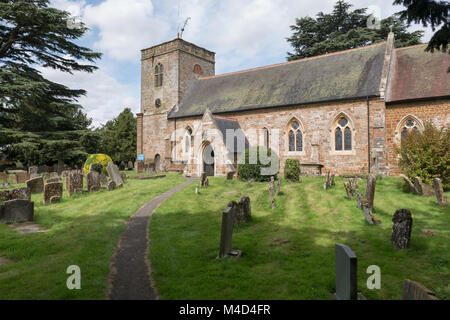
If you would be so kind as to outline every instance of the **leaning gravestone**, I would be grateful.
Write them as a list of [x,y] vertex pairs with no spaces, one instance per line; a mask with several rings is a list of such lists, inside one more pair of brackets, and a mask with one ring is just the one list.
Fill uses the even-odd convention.
[[445,197],[443,188],[441,180],[438,178],[434,178],[433,181],[435,191],[437,200],[439,204],[439,205],[444,206],[447,204],[447,201]]
[[58,203],[62,198],[63,188],[63,184],[59,182],[54,182],[52,183],[48,183],[44,185],[44,204],[53,203],[55,203],[56,199],[58,199]]
[[44,181],[42,177],[36,177],[38,178],[33,178],[27,181],[26,183],[28,188],[32,194],[42,193],[43,191],[44,185]]
[[415,177],[414,180],[415,191],[420,195],[424,196],[424,188],[423,183],[420,177]]
[[376,179],[375,175],[371,174],[368,175],[368,176],[366,192],[366,198],[368,203],[368,207],[370,211],[373,211],[374,198],[375,192],[376,183]]
[[83,174],[71,172],[66,178],[66,188],[68,192],[68,195],[71,196],[74,194],[78,193],[83,190],[83,186],[84,178]]
[[412,281],[408,279],[405,279],[404,284],[402,298],[404,300],[438,300],[432,291],[428,289],[419,283]]
[[121,174],[118,168],[113,162],[109,162],[107,166],[107,171],[109,176],[111,180],[115,182],[116,186],[119,187],[123,185],[123,181],[121,175]]
[[236,202],[230,202],[227,207],[223,212],[222,217],[222,221],[221,236],[219,253],[218,258],[223,258],[229,256],[240,256],[240,251],[232,249],[232,237],[234,222],[234,218],[237,210],[237,206]]
[[98,172],[94,171],[90,171],[86,176],[88,192],[90,192],[99,191],[101,188],[100,178],[100,174]]
[[336,270],[336,300],[357,300],[357,258],[356,256],[349,247],[341,244],[336,244],[335,248]]
[[7,224],[19,223],[26,222],[30,222],[34,220],[34,203],[30,201],[26,200],[12,200],[4,202],[0,207],[0,221],[1,221]]
[[248,197],[242,197],[238,204],[237,203],[237,208],[235,216],[235,221],[237,224],[246,223],[250,221],[251,217],[251,211],[250,198]]
[[344,186],[347,194],[347,198],[350,199],[354,198],[353,197],[352,192],[350,186],[351,185],[347,182],[344,182]]
[[411,212],[405,209],[401,209],[396,211],[394,215],[392,220],[394,224],[393,225],[392,236],[391,241],[394,246],[398,249],[404,249],[409,247],[413,221],[412,217]]
[[411,181],[407,176],[402,174],[402,175],[399,176],[402,177],[407,184],[411,192],[416,192],[415,186],[414,185]]

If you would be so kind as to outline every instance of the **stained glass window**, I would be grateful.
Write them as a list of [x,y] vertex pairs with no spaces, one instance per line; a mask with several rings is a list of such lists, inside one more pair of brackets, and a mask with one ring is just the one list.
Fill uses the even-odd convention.
[[294,152],[299,152],[303,151],[303,134],[301,130],[300,125],[298,121],[294,120],[295,121],[292,121],[290,125],[289,138],[289,151]]
[[340,119],[339,122],[338,122],[341,127],[345,127],[348,123],[348,120],[344,117]]
[[293,131],[291,130],[289,133],[289,151],[295,151],[295,136]]
[[348,127],[346,127],[344,133],[344,150],[352,150],[352,138],[351,129]]
[[342,131],[340,127],[338,127],[335,132],[335,150],[338,151],[342,150]]
[[297,131],[296,138],[296,151],[302,151],[303,147],[303,140],[302,133],[299,129],[299,131]]
[[408,119],[404,124],[401,133],[401,139],[402,139],[406,138],[409,133],[412,132],[418,133],[419,131],[418,122],[412,119]]

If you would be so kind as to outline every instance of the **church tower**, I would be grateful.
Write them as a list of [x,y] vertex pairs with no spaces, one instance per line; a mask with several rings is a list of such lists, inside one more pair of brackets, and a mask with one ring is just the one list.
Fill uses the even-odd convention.
[[200,77],[215,75],[215,53],[199,47],[180,38],[175,39],[146,49],[141,50],[141,111],[137,116],[137,154],[144,154],[146,162],[154,162],[157,170],[169,169],[171,162],[171,154],[170,135],[174,128],[173,121],[168,121],[167,114],[180,103],[184,95],[196,79]]

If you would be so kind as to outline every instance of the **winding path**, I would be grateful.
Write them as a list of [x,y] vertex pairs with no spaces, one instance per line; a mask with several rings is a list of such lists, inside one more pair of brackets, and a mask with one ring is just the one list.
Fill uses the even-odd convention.
[[149,221],[153,211],[165,200],[193,182],[198,179],[190,178],[186,182],[155,198],[138,210],[127,222],[127,229],[121,236],[112,261],[112,266],[108,286],[108,298],[112,300],[153,300],[158,299],[157,293],[152,283],[150,268],[150,263],[147,258],[148,244],[149,246],[148,227]]

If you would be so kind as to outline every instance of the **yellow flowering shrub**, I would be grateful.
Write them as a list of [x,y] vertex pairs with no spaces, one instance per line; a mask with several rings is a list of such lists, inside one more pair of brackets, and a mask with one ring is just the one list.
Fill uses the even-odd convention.
[[113,162],[113,160],[108,155],[104,154],[91,154],[93,155],[89,155],[84,165],[84,172],[86,175],[89,171],[91,164],[93,164],[97,163],[102,165],[102,173],[107,176],[107,171],[106,169],[109,162]]

